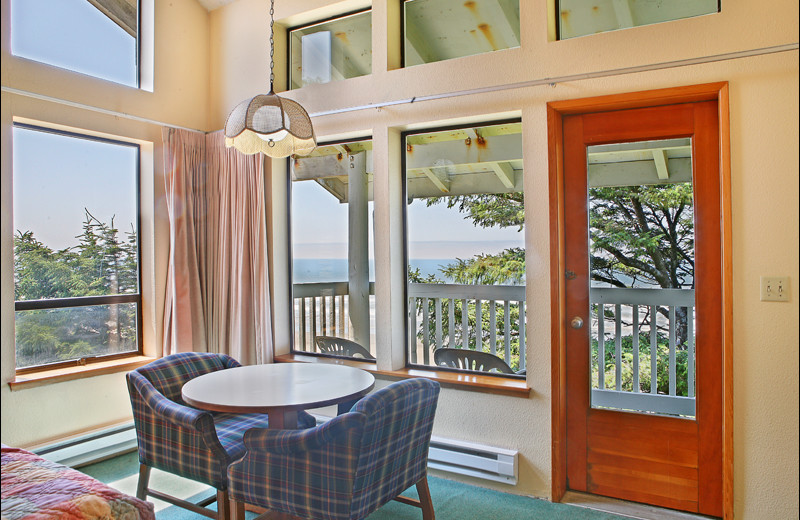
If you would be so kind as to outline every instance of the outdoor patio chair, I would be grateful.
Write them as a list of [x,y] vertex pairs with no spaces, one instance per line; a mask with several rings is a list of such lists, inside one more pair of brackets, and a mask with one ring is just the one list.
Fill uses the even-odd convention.
[[[179,353],[156,360],[127,374],[127,384],[131,400],[138,447],[140,469],[136,496],[144,500],[149,495],[210,518],[226,520],[230,517],[227,474],[228,465],[243,455],[245,450],[242,438],[248,428],[269,426],[266,414],[237,414],[203,411],[186,405],[181,398],[181,388],[186,382],[202,374],[241,366],[238,362],[227,355],[206,353]],[[155,468],[212,486],[217,490],[217,494],[197,503],[189,502],[148,487],[151,468]],[[304,412],[299,412],[298,421],[303,429],[315,425],[315,418]],[[216,501],[218,512],[205,507]]]
[[437,366],[443,366],[467,370],[487,372],[495,371],[500,373],[522,375],[525,371],[515,371],[502,359],[497,356],[485,352],[467,349],[442,347],[434,350],[434,361]]
[[[393,499],[422,508],[423,520],[434,520],[434,513],[427,481],[427,461],[434,416],[439,394],[439,384],[431,379],[415,378],[394,383],[363,398],[348,412],[338,416],[319,426],[306,430],[251,429],[245,435],[246,456],[231,465],[228,472],[231,498],[237,518],[243,511],[245,503],[304,518],[323,520],[360,520]],[[416,500],[398,496],[403,491],[415,484],[420,498]]]
[[342,338],[329,336],[317,336],[315,342],[318,349],[323,353],[336,356],[359,358],[370,360],[376,359],[369,351],[354,341]]

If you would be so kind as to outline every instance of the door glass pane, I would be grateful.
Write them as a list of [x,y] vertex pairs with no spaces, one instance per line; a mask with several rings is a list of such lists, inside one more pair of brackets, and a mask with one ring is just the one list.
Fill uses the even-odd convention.
[[691,139],[681,139],[590,146],[587,150],[588,175],[592,383],[592,406],[596,407],[693,417],[695,408],[694,323],[694,226]]
[[291,209],[294,316],[294,350],[347,357],[374,359],[374,271],[372,165],[372,141],[362,141],[318,146],[310,156],[295,158],[292,162]]
[[407,255],[408,363],[521,376],[525,370],[525,266],[522,125],[519,121],[407,135],[405,140],[406,222]]

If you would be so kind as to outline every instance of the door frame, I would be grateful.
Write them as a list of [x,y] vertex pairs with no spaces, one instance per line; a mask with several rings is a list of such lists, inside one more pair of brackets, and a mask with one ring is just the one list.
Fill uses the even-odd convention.
[[567,463],[566,420],[567,416],[566,387],[566,330],[567,324],[565,290],[564,167],[563,118],[569,115],[658,106],[703,101],[716,100],[718,105],[720,166],[719,179],[721,201],[722,315],[722,397],[723,401],[722,422],[722,454],[723,518],[733,518],[733,372],[732,353],[733,349],[732,328],[732,244],[729,97],[728,82],[704,84],[552,102],[547,104],[548,133],[551,309],[551,433],[552,445],[551,492],[554,503],[561,501],[567,489]]

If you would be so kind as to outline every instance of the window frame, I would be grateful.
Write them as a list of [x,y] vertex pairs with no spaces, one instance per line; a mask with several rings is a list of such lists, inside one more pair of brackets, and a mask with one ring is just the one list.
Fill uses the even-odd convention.
[[[403,346],[406,369],[416,371],[447,372],[457,374],[466,374],[474,376],[486,376],[524,382],[528,377],[524,374],[507,374],[496,372],[487,372],[415,363],[411,363],[408,348],[410,331],[408,325],[409,307],[408,286],[409,282],[408,273],[409,259],[408,252],[408,204],[403,204],[403,247],[404,269],[404,311],[405,321]],[[521,116],[513,118],[481,120],[471,123],[429,127],[401,132],[401,147],[402,201],[408,201],[407,189],[408,185],[407,179],[406,142],[408,136],[447,131],[516,123],[523,123]],[[525,334],[526,344],[519,348],[526,348],[529,335]],[[527,280],[525,285],[527,289]]]
[[14,53],[12,49],[9,49],[9,53],[15,58],[22,59],[49,66],[72,73],[78,74],[98,80],[107,82],[124,87],[133,88],[141,91],[142,87],[142,0],[136,0],[136,24],[137,22],[134,50],[134,80],[132,84],[121,83],[117,81],[97,76],[92,73],[77,70],[63,66],[50,63],[27,57]]
[[[302,89],[308,85],[304,85],[296,88],[292,87],[292,32],[310,27],[369,12],[373,12],[372,6],[364,8],[350,11],[314,21],[286,28],[286,83],[287,81],[286,90],[289,91]],[[362,139],[349,139],[346,141],[335,141],[325,144],[317,144],[319,146],[364,140]],[[361,77],[371,75],[373,68],[371,63],[370,70],[370,74],[355,77]],[[330,81],[322,84],[327,84],[334,83],[334,81]],[[354,78],[346,78],[343,80],[335,80],[342,81]],[[372,52],[371,46],[369,51]]]
[[110,144],[124,146],[136,149],[135,170],[135,193],[137,248],[137,292],[113,295],[14,301],[15,321],[17,311],[71,308],[114,304],[135,303],[137,307],[136,316],[136,333],[137,347],[136,351],[96,356],[88,356],[73,360],[62,361],[29,367],[16,368],[16,375],[30,374],[67,367],[83,366],[108,361],[143,356],[144,343],[143,338],[142,278],[141,213],[141,146],[137,143],[104,137],[89,135],[74,131],[63,130],[32,124],[14,121],[12,127]]
[[[287,241],[290,306],[291,304],[290,322],[291,332],[289,346],[289,356],[309,356],[339,361],[366,363],[373,365],[377,365],[377,347],[375,353],[376,360],[372,360],[328,354],[319,352],[309,352],[296,349],[295,338],[296,323],[294,309],[295,298],[294,293],[294,247],[292,225],[293,208],[292,203],[293,196],[292,165],[294,159],[290,156],[286,160],[286,166],[287,198],[286,202],[287,208]],[[317,144],[317,148],[366,141],[375,142],[371,134],[366,136],[337,140],[324,141]]]

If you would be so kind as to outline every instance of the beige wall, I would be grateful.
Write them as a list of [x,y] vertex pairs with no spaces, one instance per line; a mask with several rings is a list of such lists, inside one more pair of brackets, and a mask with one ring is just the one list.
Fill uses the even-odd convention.
[[[206,131],[208,110],[208,13],[195,0],[143,1],[143,18],[156,19],[155,27],[143,23],[143,31],[153,34],[144,45],[144,62],[155,53],[156,58],[146,76],[152,78],[152,91],[134,89],[10,55],[10,1],[2,0],[2,182],[0,189],[2,212],[0,243],[2,254],[0,309],[3,384],[14,379],[14,338],[12,168],[12,121],[22,121],[80,131],[139,143],[142,151],[141,208],[142,279],[145,354],[157,356],[160,351],[165,268],[168,251],[168,238],[163,197],[164,187],[160,124],[109,115],[109,111]],[[2,404],[2,441],[11,445],[28,446],[131,419],[130,405],[123,374],[119,373],[10,392],[8,384],[0,385]],[[67,103],[46,101],[54,97]]]
[[[397,70],[396,43],[385,34],[396,34],[397,6],[390,0],[373,1],[373,75],[335,83],[311,86],[289,93],[312,113],[421,96],[570,76],[553,84],[316,117],[314,123],[319,140],[372,134],[374,146],[376,224],[389,231],[376,237],[379,361],[386,368],[402,363],[402,255],[399,130],[516,115],[523,119],[529,323],[527,330],[530,398],[526,399],[447,389],[442,392],[434,434],[520,450],[520,484],[493,488],[547,498],[550,492],[550,327],[548,185],[546,102],[718,81],[730,81],[734,311],[734,489],[736,518],[797,518],[798,514],[798,228],[798,51],[623,74],[609,71],[797,43],[799,5],[791,0],[769,3],[726,0],[720,14],[559,42],[548,41],[547,0],[521,0],[522,48]],[[221,128],[229,110],[242,99],[268,90],[267,1],[239,0],[207,15],[191,0],[157,2],[155,90],[152,94],[104,85],[8,56],[8,0],[3,0],[3,85],[190,127],[211,130]],[[24,444],[119,420],[130,414],[121,374],[15,392],[2,387],[2,441]],[[10,117],[37,118],[153,142],[156,172],[160,155],[158,129],[153,125],[125,121],[4,93],[2,97],[2,339],[3,382],[13,378],[13,298],[11,264]],[[288,303],[284,162],[276,162],[272,183],[276,323],[288,324]],[[364,1],[301,0],[277,3],[276,20],[289,26],[367,5]],[[152,180],[154,233],[153,316],[159,316],[165,229],[156,214],[163,181]],[[794,289],[790,303],[759,302],[758,285],[760,275],[787,275]],[[285,51],[278,40],[276,74],[279,86],[283,82]],[[278,351],[288,350],[288,327],[276,327]]]
[[[726,1],[720,14],[558,42],[548,41],[546,0],[521,0],[522,48],[396,70],[398,56],[388,35],[398,18],[394,1],[373,1],[373,74],[336,83],[309,86],[287,94],[313,113],[436,94],[570,76],[567,80],[498,92],[354,111],[313,118],[318,140],[373,135],[375,189],[376,235],[377,344],[380,367],[395,368],[402,363],[402,213],[398,132],[405,129],[520,115],[523,121],[528,281],[528,381],[532,389],[529,400],[448,389],[443,390],[435,424],[435,435],[488,443],[521,451],[520,481],[517,487],[491,486],[511,492],[548,498],[551,486],[549,229],[546,103],[551,101],[721,81],[730,81],[733,216],[735,509],[737,518],[797,518],[798,496],[798,385],[797,297],[784,304],[759,302],[759,276],[772,273],[789,276],[796,289],[798,282],[798,51],[622,74],[611,71],[797,43],[797,2],[773,2],[767,11],[758,2]],[[260,30],[267,18],[265,0],[241,0],[211,13],[211,90],[210,125],[220,129],[230,108],[245,98],[266,90],[267,52]],[[276,306],[276,321],[288,324],[288,297],[285,162],[276,160],[273,178],[273,223]],[[302,1],[277,3],[276,19],[287,27],[358,7],[364,2]],[[276,327],[278,351],[289,349],[288,327]],[[278,86],[285,76],[285,50],[276,51]]]

